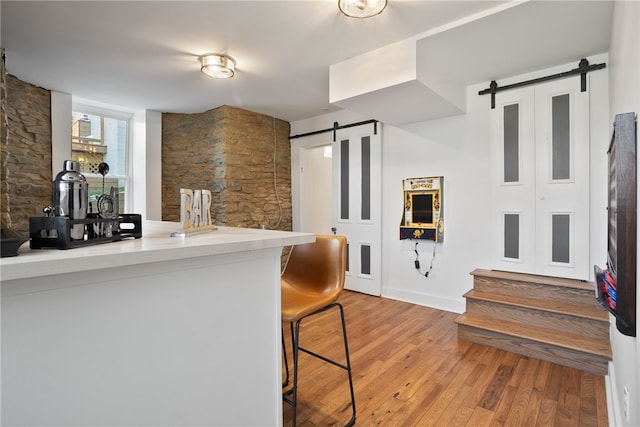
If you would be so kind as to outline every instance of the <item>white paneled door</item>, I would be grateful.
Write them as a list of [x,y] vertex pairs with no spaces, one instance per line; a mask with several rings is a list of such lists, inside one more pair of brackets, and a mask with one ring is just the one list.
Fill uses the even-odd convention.
[[381,295],[381,127],[379,123],[347,128],[338,130],[332,147],[333,174],[333,225],[335,233],[347,237],[348,246],[347,274],[345,288],[373,295]]
[[494,238],[494,269],[588,280],[589,274],[589,92],[580,92],[580,78],[569,78],[521,89],[502,92],[496,95],[496,108],[491,112],[492,226]]

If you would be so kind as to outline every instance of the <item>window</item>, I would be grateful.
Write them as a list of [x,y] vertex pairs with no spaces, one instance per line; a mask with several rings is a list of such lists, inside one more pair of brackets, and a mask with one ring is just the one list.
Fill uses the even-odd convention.
[[[118,189],[119,212],[123,214],[126,210],[125,203],[130,197],[130,184],[128,162],[130,120],[131,116],[125,113],[121,113],[81,106],[74,106],[72,114],[72,159],[80,162],[82,174],[86,177],[89,187],[89,207],[92,212],[97,212],[97,199],[103,194],[110,194],[113,186]],[[106,163],[109,171],[103,176],[104,168],[100,168],[100,163]]]

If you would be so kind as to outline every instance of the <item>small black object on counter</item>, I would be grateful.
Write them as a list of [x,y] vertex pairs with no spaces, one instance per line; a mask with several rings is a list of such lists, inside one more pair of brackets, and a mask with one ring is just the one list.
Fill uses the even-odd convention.
[[2,229],[0,232],[0,257],[12,257],[18,255],[18,251],[22,244],[29,240],[28,237],[10,229]]

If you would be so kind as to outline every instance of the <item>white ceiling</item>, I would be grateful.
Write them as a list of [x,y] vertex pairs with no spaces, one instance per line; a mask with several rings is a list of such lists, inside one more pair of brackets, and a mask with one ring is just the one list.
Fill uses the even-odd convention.
[[[82,98],[112,105],[169,112],[201,112],[223,105],[230,105],[290,121],[296,121],[339,109],[329,104],[329,66],[401,40],[416,38],[420,55],[429,57],[430,72],[461,85],[478,83],[574,61],[587,56],[608,51],[613,2],[589,0],[512,2],[472,0],[419,1],[391,0],[382,14],[366,20],[347,18],[339,13],[336,0],[262,1],[4,1],[0,2],[1,33],[0,44],[5,48],[7,72],[27,82]],[[199,72],[198,56],[208,52],[226,53],[237,59],[237,75],[229,80],[212,79]]]

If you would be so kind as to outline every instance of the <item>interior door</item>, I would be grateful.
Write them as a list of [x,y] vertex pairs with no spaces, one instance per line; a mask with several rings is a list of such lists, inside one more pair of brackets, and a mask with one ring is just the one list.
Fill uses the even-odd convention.
[[588,92],[580,92],[580,78],[573,78],[545,84],[536,88],[535,118],[536,154],[536,231],[537,245],[536,272],[540,274],[589,280],[589,203],[590,199],[589,170],[589,113]]
[[491,202],[493,235],[497,237],[493,242],[494,269],[526,273],[533,273],[535,269],[535,175],[535,143],[533,122],[527,118],[533,116],[534,94],[533,89],[521,89],[500,93],[496,98],[496,108],[491,111]]
[[335,234],[347,236],[348,246],[347,273],[345,288],[373,295],[381,295],[381,130],[379,122],[375,127],[371,124],[337,130],[332,152],[333,172],[333,217]]
[[491,112],[492,216],[494,235],[494,269],[588,280],[589,275],[589,93],[580,92],[580,79],[571,78],[500,93],[496,97],[496,108]]

